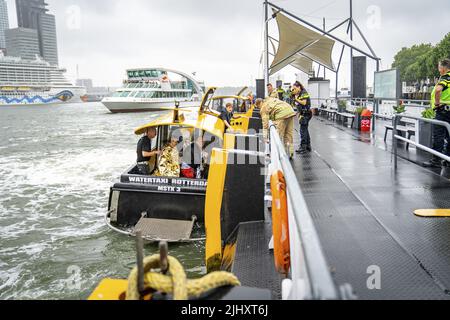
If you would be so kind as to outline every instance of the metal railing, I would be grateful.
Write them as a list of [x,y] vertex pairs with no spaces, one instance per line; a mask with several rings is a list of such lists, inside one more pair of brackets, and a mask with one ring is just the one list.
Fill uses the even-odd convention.
[[416,146],[416,148],[420,149],[433,155],[439,158],[450,162],[450,157],[436,151],[429,147],[403,137],[397,134],[398,133],[397,129],[399,124],[400,119],[404,118],[414,120],[421,122],[431,123],[431,124],[445,127],[450,135],[450,124],[446,122],[437,120],[418,117],[407,115],[394,115],[393,120],[394,118],[393,125],[393,142],[394,164],[394,168],[397,169],[398,167],[398,145],[397,141],[399,140],[410,144]]
[[271,125],[270,130],[270,149],[271,159],[270,172],[277,170],[281,170],[284,174],[287,187],[290,231],[291,259],[291,280],[286,280],[283,284],[283,298],[291,300],[335,300],[340,298],[338,291],[332,277],[323,252],[317,232],[307,205],[289,158],[279,136],[275,126]]

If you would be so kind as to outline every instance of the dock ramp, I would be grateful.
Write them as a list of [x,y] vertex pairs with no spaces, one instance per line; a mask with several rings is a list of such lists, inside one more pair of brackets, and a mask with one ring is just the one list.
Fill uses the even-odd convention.
[[135,234],[140,231],[144,240],[148,241],[153,242],[165,241],[171,243],[177,242],[181,243],[194,241],[191,237],[196,220],[194,216],[191,221],[177,220],[157,219],[142,217],[134,229]]

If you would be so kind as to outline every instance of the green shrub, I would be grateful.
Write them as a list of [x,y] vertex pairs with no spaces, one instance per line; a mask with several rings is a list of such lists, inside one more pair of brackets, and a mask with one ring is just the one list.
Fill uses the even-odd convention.
[[338,104],[338,110],[339,112],[343,112],[346,111],[347,107],[347,101],[345,100],[338,100],[337,106]]
[[436,117],[436,113],[434,109],[432,108],[427,108],[426,110],[422,112],[422,117],[426,119],[435,119]]
[[364,110],[365,110],[367,109],[363,107],[359,107],[355,109],[355,114],[361,115]]
[[396,114],[402,114],[406,112],[406,107],[403,105],[399,105],[401,106],[395,106],[393,107],[395,115]]

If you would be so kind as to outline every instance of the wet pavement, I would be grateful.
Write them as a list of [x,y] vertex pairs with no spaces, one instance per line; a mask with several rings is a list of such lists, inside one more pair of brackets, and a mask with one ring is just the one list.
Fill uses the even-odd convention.
[[450,181],[437,170],[426,169],[414,163],[427,159],[412,147],[407,154],[405,146],[398,145],[403,158],[399,159],[398,171],[394,171],[390,139],[384,143],[384,122],[378,122],[376,134],[364,134],[321,118],[315,118],[311,124],[314,153],[296,157],[293,164],[315,223],[327,259],[336,282],[340,285],[350,283],[360,299],[449,299],[450,279],[450,218],[428,219],[416,217],[413,212],[417,209],[427,209],[450,208]]

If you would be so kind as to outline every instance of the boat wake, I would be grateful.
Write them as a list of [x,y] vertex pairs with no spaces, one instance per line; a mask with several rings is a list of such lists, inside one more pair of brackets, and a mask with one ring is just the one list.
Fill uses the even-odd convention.
[[[85,299],[102,277],[126,277],[134,263],[134,241],[109,231],[103,220],[108,201],[109,187],[116,178],[117,172],[121,172],[134,161],[136,139],[131,129],[142,122],[142,117],[152,118],[157,115],[133,115],[113,116],[104,113],[102,104],[86,104],[76,106],[65,106],[57,112],[47,109],[36,111],[30,109],[2,110],[6,115],[0,119],[7,119],[9,114],[8,131],[1,129],[0,134],[6,138],[6,145],[0,143],[0,234],[2,241],[0,252],[0,299]],[[203,246],[199,244],[174,246],[173,253],[190,266],[191,275],[202,275]],[[34,125],[27,128],[20,127],[19,122],[33,121]],[[149,254],[156,251],[157,247],[148,247]],[[4,123],[0,120],[0,128],[5,128]]]

